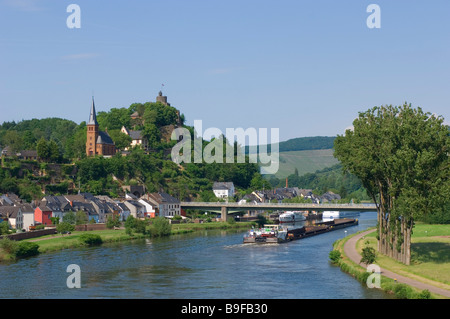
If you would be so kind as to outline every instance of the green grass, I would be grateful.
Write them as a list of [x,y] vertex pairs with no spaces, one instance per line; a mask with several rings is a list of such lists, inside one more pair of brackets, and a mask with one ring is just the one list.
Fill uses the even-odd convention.
[[[131,236],[127,235],[124,229],[120,229],[116,230],[101,230],[85,232],[86,231],[75,231],[68,235],[63,235],[57,234],[44,236],[37,238],[26,240],[29,241],[35,241],[39,246],[39,251],[43,253],[72,248],[81,247],[85,246],[80,240],[80,236],[87,233],[100,235],[103,243],[124,241],[133,239],[146,238],[144,235],[135,233]],[[224,229],[249,228],[254,223],[246,222],[232,223],[216,222],[211,223],[195,224],[194,223],[184,224],[176,224],[172,225],[172,235],[193,232],[201,230],[214,229]],[[1,257],[1,250],[0,252],[0,259]]]
[[[387,269],[404,276],[445,289],[450,289],[450,236],[450,225],[430,225],[421,223],[417,223],[414,228],[411,240],[411,265],[405,265],[384,255],[378,253],[375,263],[381,267]],[[357,243],[357,248],[360,252],[368,240],[370,245],[376,249],[378,248],[375,232],[366,236]]]
[[313,173],[318,170],[338,164],[339,162],[333,155],[333,149],[325,149],[323,150],[310,150],[298,151],[280,152],[280,157],[279,170],[275,175],[279,178],[284,178],[295,172],[295,168],[297,168],[300,176],[301,176],[307,173]]

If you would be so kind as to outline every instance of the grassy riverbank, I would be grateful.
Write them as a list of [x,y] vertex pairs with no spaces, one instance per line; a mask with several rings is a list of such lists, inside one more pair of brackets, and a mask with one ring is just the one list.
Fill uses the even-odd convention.
[[[411,250],[412,260],[411,265],[407,266],[381,254],[377,253],[375,264],[400,275],[445,289],[450,289],[450,225],[431,225],[419,223],[415,226],[411,240]],[[400,298],[410,298],[412,299],[429,297],[439,299],[443,297],[433,294],[427,295],[427,293],[406,285],[397,283],[392,279],[382,276],[381,283],[381,288],[388,293],[394,294]],[[341,269],[349,273],[364,284],[369,274],[365,268],[352,262],[344,253],[343,246],[350,236],[334,243],[334,249],[340,252],[342,257],[339,262]],[[377,246],[376,231],[366,236],[358,241],[356,247],[361,254],[363,248],[367,246],[373,247],[377,252]]]
[[[70,234],[63,235],[57,234],[44,236],[37,238],[23,240],[37,243],[39,246],[39,252],[44,253],[66,249],[80,247],[85,246],[80,240],[80,236],[86,233],[99,235],[101,238],[103,243],[126,241],[134,239],[147,238],[153,237],[150,235],[145,235],[137,233],[133,233],[131,236],[125,233],[125,229],[109,230],[101,230],[85,232],[86,231],[75,231]],[[230,229],[246,229],[251,227],[255,223],[245,222],[213,222],[198,224],[194,223],[178,224],[171,225],[171,235],[174,235],[204,230],[221,229],[225,230]],[[15,257],[4,251],[0,247],[0,261],[13,261]]]

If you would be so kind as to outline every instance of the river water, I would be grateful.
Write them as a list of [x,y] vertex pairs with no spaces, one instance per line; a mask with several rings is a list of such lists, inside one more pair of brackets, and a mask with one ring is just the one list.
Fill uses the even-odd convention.
[[[359,216],[359,225],[279,245],[242,244],[244,231],[206,231],[199,233],[173,236],[168,238],[116,243],[90,248],[70,249],[20,260],[14,263],[0,264],[0,298],[62,298],[66,299],[93,298],[212,299],[351,299],[382,299],[391,297],[377,289],[370,289],[329,262],[328,256],[334,241],[347,235],[376,225],[376,213],[366,212]],[[68,288],[67,279],[72,273],[66,271],[69,264],[77,264],[80,270],[81,288]]]

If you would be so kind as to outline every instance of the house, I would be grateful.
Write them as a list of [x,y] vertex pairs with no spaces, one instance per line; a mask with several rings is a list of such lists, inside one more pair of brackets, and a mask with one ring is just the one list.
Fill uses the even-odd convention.
[[12,193],[8,193],[6,194],[5,194],[0,197],[0,201],[3,205],[12,206],[23,203],[23,200],[19,198],[16,194]]
[[154,218],[158,216],[157,210],[157,206],[159,205],[155,204],[144,198],[140,198],[138,201],[145,207],[145,211],[144,215],[145,217]]
[[69,201],[63,196],[45,196],[38,205],[39,206],[46,206],[51,212],[51,216],[48,218],[52,217],[59,218],[59,221],[62,222],[65,214],[73,210],[71,206]]
[[131,213],[130,210],[127,205],[126,205],[122,202],[120,202],[116,204],[118,205],[120,209],[119,214],[119,220],[122,221],[126,221],[126,220]]
[[[140,146],[143,150],[147,151],[149,148],[148,139],[144,137],[143,132],[144,131],[139,130],[135,131],[133,130],[129,130],[124,126],[122,126],[121,131],[123,133],[131,137],[132,140],[130,146],[131,148],[136,146]],[[125,148],[125,150],[129,150],[129,148]]]
[[75,212],[80,212],[80,211],[85,213],[88,220],[88,222],[94,221],[96,223],[100,222],[99,221],[99,215],[97,211],[94,207],[93,204],[86,201],[73,201],[72,203],[72,207]]
[[341,196],[330,191],[329,191],[325,193],[320,197],[322,203],[329,203],[334,202],[341,199]]
[[130,212],[130,215],[134,217],[135,218],[144,218],[146,209],[145,208],[139,201],[135,200],[127,200],[123,202],[128,208]]
[[18,153],[17,152],[18,159],[25,160],[36,160],[38,159],[38,155],[36,150],[23,150]]
[[45,225],[49,226],[53,224],[50,218],[51,217],[53,212],[51,208],[47,207],[45,202],[40,202],[36,208],[35,207],[34,214],[35,222]]
[[177,215],[181,216],[181,209],[179,200],[173,197],[166,193],[162,192],[156,193],[151,193],[144,196],[147,200],[155,206],[155,216],[159,216],[164,217],[171,218]]
[[95,196],[95,197],[103,202],[107,207],[107,212],[105,216],[106,220],[107,220],[109,216],[119,216],[122,210],[118,204],[118,202],[110,198],[109,196],[99,195],[100,196]]
[[22,228],[28,231],[30,230],[30,226],[34,226],[35,224],[34,211],[35,211],[31,204],[25,203],[26,204],[21,204],[19,207],[21,208],[23,219],[23,223]]
[[7,221],[10,227],[16,229],[22,230],[23,228],[23,216],[21,208],[16,206],[0,206],[0,219],[3,221]]
[[226,198],[233,197],[235,193],[235,191],[233,182],[214,182],[213,187],[213,191],[216,197],[221,198]]

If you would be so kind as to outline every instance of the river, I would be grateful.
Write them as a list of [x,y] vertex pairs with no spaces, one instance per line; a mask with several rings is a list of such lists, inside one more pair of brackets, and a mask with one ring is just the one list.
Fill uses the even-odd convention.
[[[382,299],[391,298],[380,290],[368,288],[329,262],[328,255],[335,240],[364,229],[376,225],[376,213],[366,212],[359,216],[359,225],[279,245],[242,244],[244,231],[206,231],[193,234],[176,235],[169,238],[124,242],[89,248],[70,249],[52,253],[48,253],[7,264],[0,264],[0,298],[67,299],[111,298],[194,299],[229,299],[233,298],[264,299]],[[81,282],[81,288],[67,288],[67,278],[72,274],[66,270],[71,263],[79,266]]]

